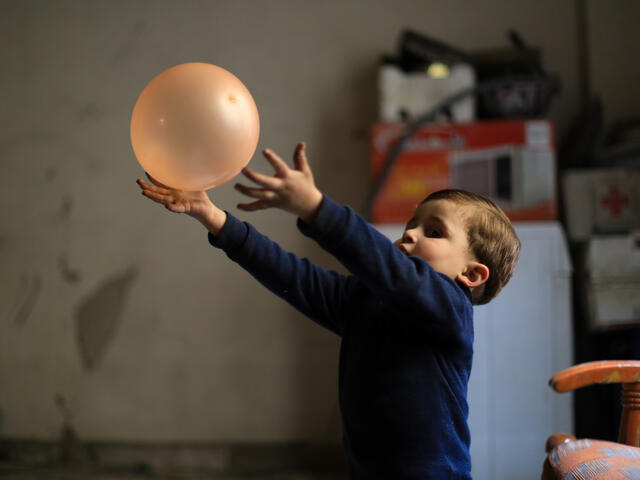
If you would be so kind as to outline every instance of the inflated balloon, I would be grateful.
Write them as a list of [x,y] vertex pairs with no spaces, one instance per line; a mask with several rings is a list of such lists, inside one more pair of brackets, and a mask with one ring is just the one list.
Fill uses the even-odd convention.
[[131,120],[131,142],[138,161],[145,171],[165,185],[182,190],[205,190],[226,182],[238,174],[250,160],[257,146],[259,134],[259,118],[257,108],[251,94],[241,81],[228,71],[215,65],[200,63],[185,63],[168,69],[157,76],[144,88],[135,105]]

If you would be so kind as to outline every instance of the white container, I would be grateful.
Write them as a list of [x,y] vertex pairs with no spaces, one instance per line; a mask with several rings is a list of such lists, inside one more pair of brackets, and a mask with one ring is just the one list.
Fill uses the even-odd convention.
[[576,241],[587,241],[592,234],[605,233],[623,233],[640,228],[640,172],[623,169],[585,169],[566,171],[562,176],[564,201],[567,227],[569,238]]
[[[412,72],[408,73],[391,64],[385,64],[380,67],[379,74],[379,121],[391,123],[414,119],[429,112],[435,107],[448,98],[475,85],[475,74],[473,69],[470,65],[462,64],[453,65],[448,76],[444,78],[431,78],[426,72]],[[453,123],[471,122],[475,120],[475,97],[471,95],[452,105],[450,109]],[[408,118],[403,118],[403,113],[407,114]]]
[[635,325],[640,324],[640,236],[632,234],[625,235],[603,236],[593,236],[588,244],[586,258],[586,294],[583,298],[587,303],[586,307],[590,317],[590,326],[595,329],[626,325]]

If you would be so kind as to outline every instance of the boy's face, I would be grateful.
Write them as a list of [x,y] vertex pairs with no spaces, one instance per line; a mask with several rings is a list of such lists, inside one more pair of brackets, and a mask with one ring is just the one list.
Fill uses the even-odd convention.
[[416,208],[413,218],[408,223],[402,238],[394,242],[406,255],[419,257],[427,261],[433,269],[446,275],[455,280],[461,281],[460,275],[475,261],[469,249],[467,234],[462,215],[464,207],[450,200],[439,199],[427,201]]

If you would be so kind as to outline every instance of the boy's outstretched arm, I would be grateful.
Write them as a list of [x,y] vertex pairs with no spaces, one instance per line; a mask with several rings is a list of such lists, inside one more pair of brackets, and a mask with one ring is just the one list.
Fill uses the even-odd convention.
[[226,219],[226,213],[214,205],[204,191],[186,191],[174,189],[163,184],[148,175],[148,177],[152,184],[147,183],[141,178],[137,179],[136,183],[140,186],[143,195],[157,203],[164,205],[170,211],[176,213],[184,213],[196,219],[202,223],[208,231],[217,236],[225,225]]
[[[141,178],[137,180],[143,195],[172,212],[188,214],[202,223],[210,233],[209,241],[213,246],[223,249],[230,258],[244,268],[266,287],[319,324],[340,335],[343,329],[338,313],[350,280],[336,272],[325,270],[284,250],[277,244],[258,232],[254,227],[221,210],[212,203],[206,193],[201,191],[186,191],[170,188],[149,176],[149,183]],[[245,169],[245,175],[255,180],[262,188],[236,187],[242,191],[247,190],[257,201],[241,206],[245,210],[257,210],[273,207],[278,207],[297,214],[309,222],[322,202],[322,194],[314,199],[315,188],[310,170],[304,157],[304,145],[298,145],[296,152],[295,168],[291,169],[272,152],[264,152],[266,156],[276,169],[276,175],[271,177]]]
[[[350,208],[336,204],[317,189],[307,162],[303,142],[296,147],[294,158],[295,169],[290,169],[279,157],[269,150],[263,152],[275,170],[275,176],[262,175],[249,169],[243,169],[243,174],[262,188],[252,188],[241,185],[235,185],[240,192],[258,200],[252,203],[239,205],[242,210],[258,210],[274,206],[298,215],[303,223],[300,227],[302,233],[316,240],[321,247],[330,253],[346,267],[349,272],[389,305],[403,312],[409,312],[412,319],[416,319],[417,324],[441,335],[448,335],[458,338],[459,332],[464,331],[452,318],[466,319],[467,317],[452,313],[448,308],[471,308],[471,303],[464,301],[466,293],[457,286],[453,280],[445,278],[422,259],[405,255],[399,248]],[[424,322],[422,318],[429,318],[429,322]]]
[[253,211],[271,208],[278,208],[297,215],[303,222],[308,223],[314,218],[323,200],[323,194],[315,185],[312,172],[307,161],[304,142],[299,142],[296,147],[294,153],[294,168],[292,169],[276,154],[268,149],[263,150],[263,154],[275,170],[275,175],[271,176],[256,172],[249,168],[242,169],[242,173],[248,178],[260,186],[259,188],[236,184],[235,188],[243,194],[256,199],[253,203],[238,204],[238,208],[246,211]]

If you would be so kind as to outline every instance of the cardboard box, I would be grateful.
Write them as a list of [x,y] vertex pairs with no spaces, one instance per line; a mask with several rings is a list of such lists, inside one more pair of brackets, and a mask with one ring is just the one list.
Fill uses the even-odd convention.
[[583,300],[587,302],[586,309],[589,313],[591,329],[599,329],[640,324],[640,236],[632,234],[621,235],[593,236],[588,244],[586,258],[586,295]]
[[[503,208],[512,221],[553,220],[557,215],[554,137],[552,123],[546,120],[526,121],[497,121],[462,124],[433,124],[420,129],[407,144],[397,160],[388,180],[375,199],[372,206],[372,222],[377,223],[404,223],[410,218],[415,208],[430,192],[446,188],[461,188],[489,197]],[[380,173],[390,148],[398,139],[406,127],[401,124],[378,124],[373,127],[371,146],[371,174],[374,181]]]
[[605,168],[601,169],[591,169],[569,170],[563,173],[562,180],[564,205],[568,235],[571,240],[578,241],[587,241],[593,234],[612,233],[624,233],[640,228],[640,172],[619,168]]

